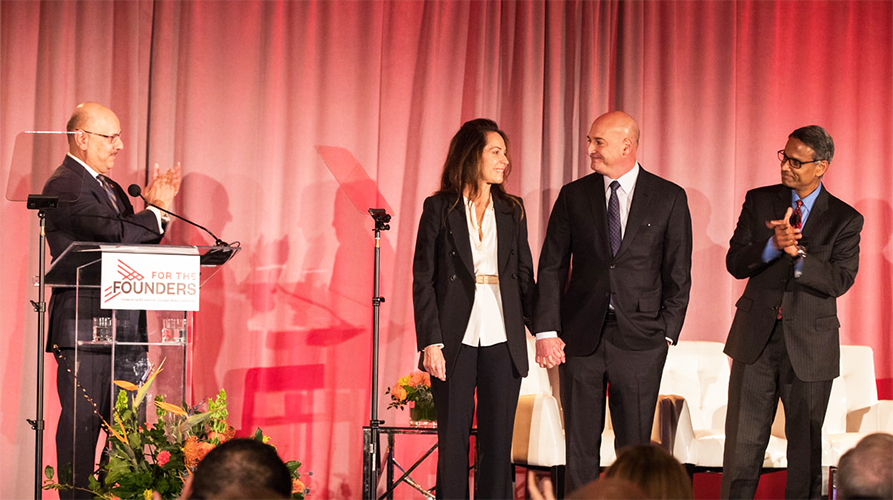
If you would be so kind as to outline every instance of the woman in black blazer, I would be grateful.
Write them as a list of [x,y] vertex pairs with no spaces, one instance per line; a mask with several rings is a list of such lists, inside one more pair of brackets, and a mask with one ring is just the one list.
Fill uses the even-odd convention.
[[452,140],[444,166],[440,190],[426,200],[420,222],[413,265],[413,298],[418,349],[422,352],[420,366],[430,374],[438,422],[437,498],[468,498],[469,438],[475,410],[475,387],[477,391],[478,475],[475,479],[477,498],[512,498],[511,434],[521,379],[528,371],[525,329],[532,307],[534,282],[532,260],[527,239],[526,218],[521,198],[506,193],[502,185],[510,170],[506,136],[491,119],[478,119],[466,122]]

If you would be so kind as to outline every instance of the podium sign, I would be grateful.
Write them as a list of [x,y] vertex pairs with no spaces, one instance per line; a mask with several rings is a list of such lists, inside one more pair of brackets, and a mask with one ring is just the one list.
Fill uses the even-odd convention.
[[186,311],[199,311],[200,272],[200,258],[197,252],[193,255],[178,255],[166,253],[123,253],[104,251],[102,255],[100,288],[102,292],[101,301],[101,309],[134,310]]

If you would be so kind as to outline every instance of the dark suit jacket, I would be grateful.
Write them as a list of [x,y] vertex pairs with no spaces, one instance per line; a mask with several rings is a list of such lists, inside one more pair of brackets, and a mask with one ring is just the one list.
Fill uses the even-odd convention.
[[774,230],[765,227],[765,221],[781,219],[791,203],[791,189],[779,184],[748,191],[726,258],[727,269],[737,279],[749,278],[744,293],[736,304],[736,312],[724,351],[737,362],[749,364],[755,361],[767,343],[775,323],[779,306],[783,307],[785,343],[792,366],[798,377],[805,381],[829,380],[839,375],[839,328],[836,300],[853,285],[858,268],[860,233],[864,219],[855,209],[828,193],[823,185],[803,228],[800,243],[807,251],[800,278],[793,278],[794,261],[784,255],[765,264],[762,260],[762,253]]
[[[80,163],[68,156],[47,181],[42,194],[59,196],[59,205],[57,209],[46,211],[46,236],[54,260],[73,242],[107,242],[133,244],[159,242],[161,238],[156,215],[147,210],[135,214],[127,195],[117,183],[110,181],[123,208],[119,215],[105,191]],[[49,307],[50,316],[47,350],[52,350],[53,343],[62,348],[73,348],[75,344],[75,295],[73,289],[56,288],[53,292]],[[81,340],[89,340],[92,336],[92,320],[94,316],[108,315],[108,311],[101,311],[98,289],[88,289],[81,292],[78,332]]]
[[620,332],[627,347],[634,350],[652,349],[666,343],[665,337],[678,341],[689,299],[692,243],[691,220],[685,192],[682,188],[640,168],[622,242],[616,256],[612,256],[608,236],[604,180],[601,174],[591,174],[563,187],[552,210],[539,264],[534,332],[557,331],[566,344],[565,353],[571,356],[584,356],[594,352],[600,340],[601,330],[612,294]]
[[[428,345],[442,343],[447,366],[447,376],[450,377],[470,316],[475,294],[474,268],[464,203],[447,194],[435,194],[425,200],[417,238],[413,267],[413,297],[418,350],[422,351]],[[521,207],[493,192],[493,199],[497,230],[499,284],[509,350],[515,367],[521,376],[526,376],[528,369],[526,335],[524,329],[532,310],[534,279],[531,253],[529,249],[526,217]]]

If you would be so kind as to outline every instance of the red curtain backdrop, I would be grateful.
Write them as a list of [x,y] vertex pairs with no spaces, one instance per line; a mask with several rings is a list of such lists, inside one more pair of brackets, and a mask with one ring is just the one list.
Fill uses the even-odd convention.
[[[645,168],[681,184],[688,192],[694,223],[693,295],[681,339],[724,341],[742,285],[725,272],[724,255],[747,189],[780,181],[776,152],[794,128],[812,123],[828,128],[838,149],[825,181],[827,189],[865,214],[860,271],[854,286],[840,301],[841,343],[873,346],[881,396],[893,399],[893,204],[893,34],[893,3],[886,1],[421,2],[289,1],[1,1],[0,8],[0,179],[7,183],[16,135],[23,130],[62,130],[75,104],[92,99],[112,107],[121,119],[125,148],[112,175],[121,184],[145,181],[149,165],[182,162],[184,178],[176,209],[229,241],[240,240],[245,250],[204,288],[197,323],[193,391],[198,398],[227,388],[232,425],[247,432],[260,424],[285,457],[302,459],[316,498],[358,498],[361,494],[362,426],[369,422],[373,224],[364,210],[372,205],[388,206],[395,219],[382,239],[382,312],[379,414],[390,424],[406,424],[408,414],[386,409],[385,390],[417,363],[410,291],[412,253],[422,200],[436,189],[449,139],[463,121],[480,116],[493,117],[509,135],[514,163],[508,189],[526,199],[532,251],[537,258],[552,204],[561,186],[588,173],[584,137],[593,118],[608,110],[623,109],[637,119],[642,129],[640,160]],[[24,419],[34,417],[36,317],[28,301],[38,295],[30,280],[37,271],[37,217],[20,202],[0,199],[0,340],[0,455],[12,458],[0,470],[0,498],[28,497],[33,483],[33,433]],[[55,463],[53,440],[58,413],[53,362],[48,356],[46,461]],[[166,239],[170,244],[210,244],[208,236],[177,222]]]

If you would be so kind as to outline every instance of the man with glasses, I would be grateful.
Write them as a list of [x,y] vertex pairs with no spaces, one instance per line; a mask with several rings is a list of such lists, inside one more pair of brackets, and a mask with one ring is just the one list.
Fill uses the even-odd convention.
[[727,269],[737,279],[749,279],[743,294],[736,304],[737,309],[724,350],[732,359],[723,466],[721,498],[754,498],[779,398],[784,406],[787,444],[787,498],[820,498],[821,490],[822,427],[833,380],[839,373],[839,328],[836,300],[853,285],[858,268],[860,234],[863,224],[862,214],[828,192],[822,182],[835,152],[832,138],[822,127],[811,125],[792,131],[784,149],[778,152],[782,184],[754,189],[748,192],[726,257]]
[[[108,176],[123,146],[120,123],[114,112],[102,105],[88,102],[78,105],[67,125],[69,152],[63,162],[45,184],[43,194],[59,196],[58,208],[46,213],[46,234],[52,257],[57,259],[73,241],[134,244],[160,242],[167,222],[161,211],[153,207],[135,213],[124,190]],[[110,421],[111,353],[108,346],[79,348],[77,380],[74,375],[74,349],[78,340],[92,340],[92,318],[110,315],[110,311],[101,310],[99,288],[82,290],[78,296],[73,289],[56,287],[53,291],[49,306],[48,351],[57,354],[57,388],[62,409],[56,435],[57,459],[60,482],[72,484],[78,489],[60,492],[61,498],[93,498],[86,490],[95,467],[95,452],[101,426],[100,416]],[[152,184],[144,191],[148,201],[163,208],[170,208],[180,186],[180,164],[160,175],[156,164]],[[138,311],[118,311],[118,340],[145,340],[145,316]],[[132,365],[145,357],[142,350],[128,352],[119,346],[116,357],[123,360],[129,355],[130,379],[133,375]],[[116,362],[116,378],[124,375],[118,373]]]

